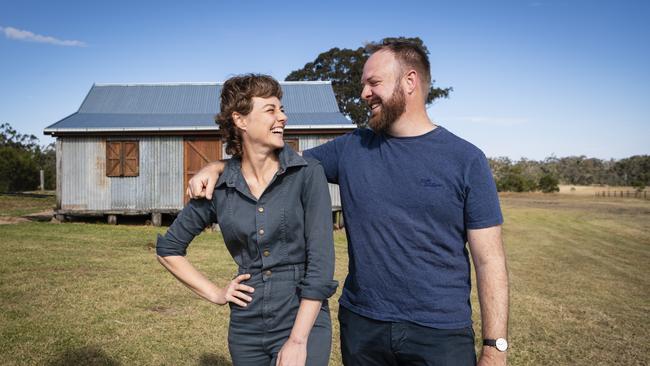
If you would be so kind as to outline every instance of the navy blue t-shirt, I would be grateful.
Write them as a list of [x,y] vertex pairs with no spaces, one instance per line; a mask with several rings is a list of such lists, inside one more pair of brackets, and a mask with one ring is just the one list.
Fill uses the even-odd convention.
[[339,184],[348,240],[349,270],[339,304],[363,316],[384,321],[406,321],[434,328],[449,329],[471,326],[470,283],[470,264],[466,245],[468,229],[479,229],[501,224],[503,220],[494,181],[485,155],[476,147],[440,126],[422,136],[399,138],[376,133],[367,129],[358,129],[318,147],[305,151],[303,155],[320,160],[329,182]]

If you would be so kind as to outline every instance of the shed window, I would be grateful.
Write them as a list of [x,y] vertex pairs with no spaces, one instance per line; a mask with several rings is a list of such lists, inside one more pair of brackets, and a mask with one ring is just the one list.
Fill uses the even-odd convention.
[[139,175],[139,141],[106,141],[106,171],[108,177],[134,177]]

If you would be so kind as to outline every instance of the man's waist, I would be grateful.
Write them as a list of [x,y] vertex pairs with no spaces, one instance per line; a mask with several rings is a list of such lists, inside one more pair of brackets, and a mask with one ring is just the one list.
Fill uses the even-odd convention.
[[446,310],[433,308],[427,310],[422,308],[417,311],[413,311],[408,305],[396,307],[391,306],[389,310],[370,303],[360,303],[351,299],[347,294],[345,288],[342,295],[339,300],[339,305],[360,315],[374,320],[390,322],[407,322],[427,327],[439,329],[455,329],[467,327],[472,325],[471,312],[471,307],[467,302],[458,304],[456,308]]

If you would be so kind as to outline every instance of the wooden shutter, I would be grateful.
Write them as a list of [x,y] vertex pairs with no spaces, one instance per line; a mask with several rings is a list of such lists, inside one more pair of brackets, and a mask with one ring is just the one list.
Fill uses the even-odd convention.
[[106,174],[110,177],[134,177],[139,175],[139,141],[106,141]]
[[106,171],[108,177],[118,177],[123,175],[122,169],[121,158],[122,144],[118,141],[106,141]]
[[139,175],[139,141],[126,141],[122,143],[123,149],[123,176],[130,177],[134,177]]
[[204,166],[208,163],[221,159],[222,145],[218,137],[195,137],[189,136],[184,138],[184,171],[183,180],[184,184],[183,195],[185,204],[189,201],[189,197],[185,193],[188,186],[188,181]]

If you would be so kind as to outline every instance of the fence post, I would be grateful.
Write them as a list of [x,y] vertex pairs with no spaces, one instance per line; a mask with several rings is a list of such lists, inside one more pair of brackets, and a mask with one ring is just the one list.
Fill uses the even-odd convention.
[[44,191],[44,170],[41,169],[40,172],[40,191]]

